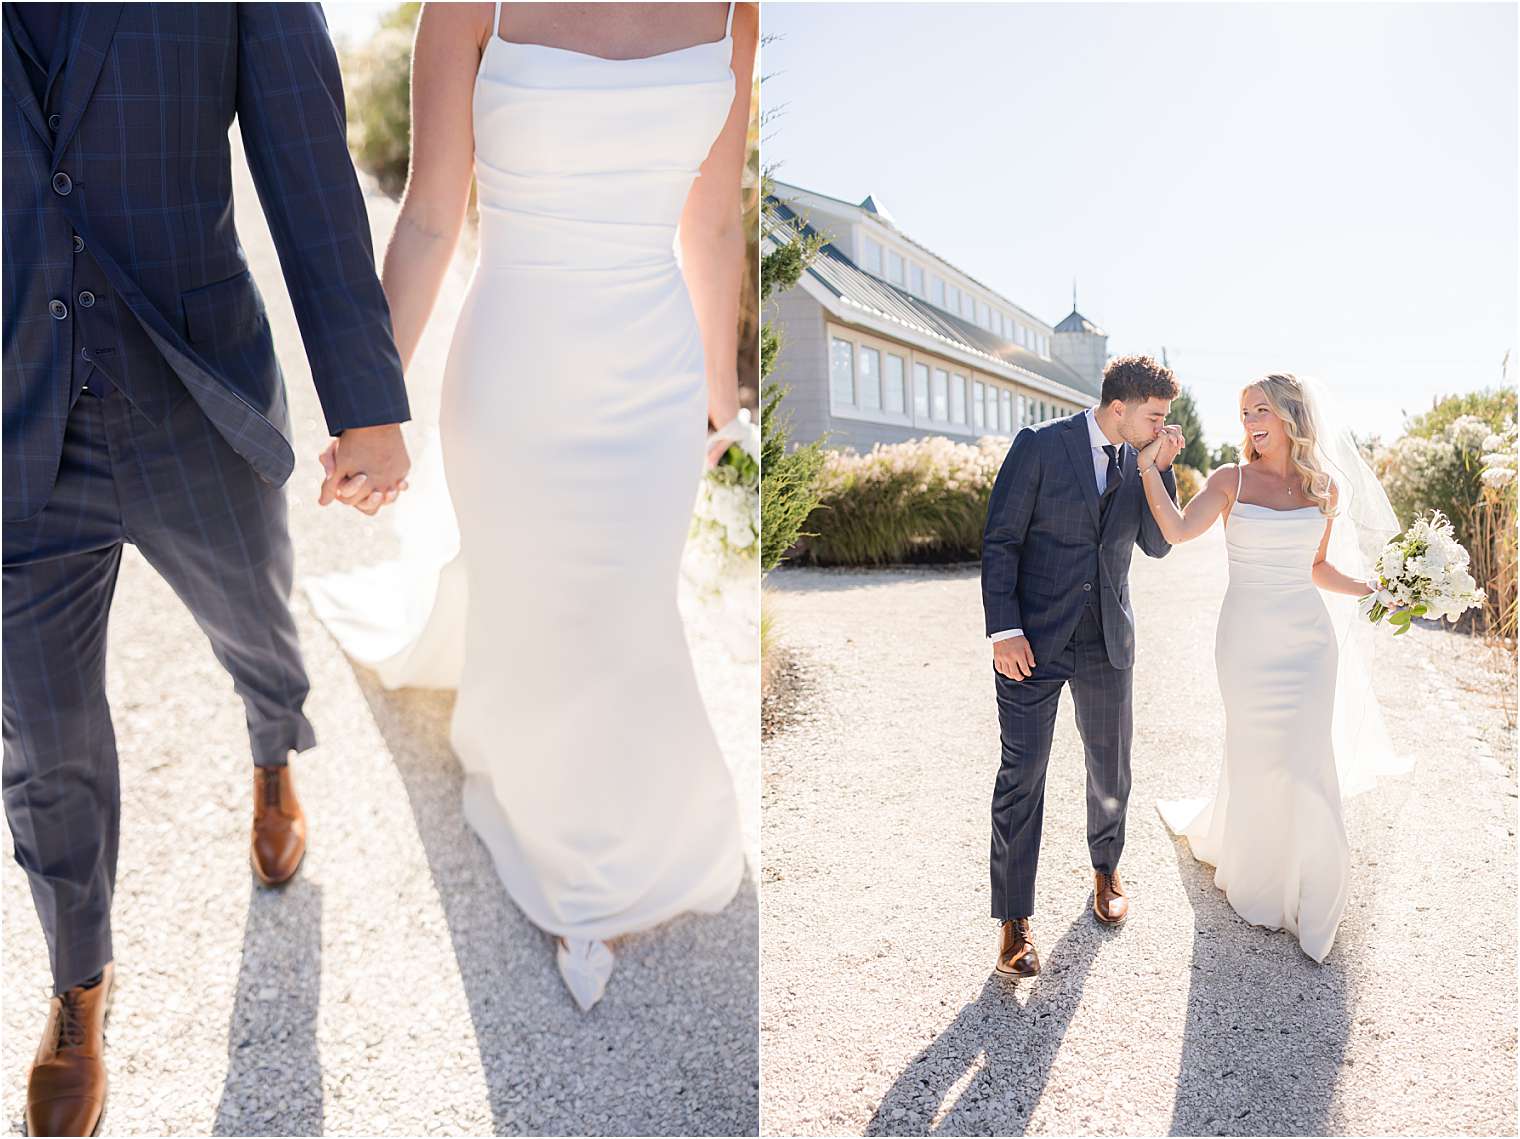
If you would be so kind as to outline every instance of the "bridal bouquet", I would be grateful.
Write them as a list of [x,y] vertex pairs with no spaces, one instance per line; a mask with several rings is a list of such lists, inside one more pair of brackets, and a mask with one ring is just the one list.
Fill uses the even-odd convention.
[[758,555],[759,521],[759,464],[735,444],[716,465],[707,471],[700,487],[688,540],[695,545],[699,563],[704,563],[712,579],[719,580],[736,570],[751,563]]
[[758,648],[758,596],[760,536],[760,469],[757,457],[740,444],[733,444],[715,466],[707,471],[701,482],[681,569],[698,608],[690,616],[725,646],[730,657],[738,662],[756,659]]
[[756,577],[759,553],[760,501],[759,439],[746,409],[741,412],[711,439],[734,439],[717,463],[706,472],[700,486],[689,534],[684,567],[686,576],[704,600],[711,601],[738,577]]
[[1428,519],[1421,515],[1406,531],[1385,545],[1375,564],[1374,592],[1359,601],[1359,611],[1374,625],[1386,619],[1396,627],[1396,635],[1407,632],[1413,618],[1428,616],[1453,622],[1467,609],[1482,606],[1486,597],[1469,571],[1469,553],[1455,538],[1451,522],[1440,511],[1433,511]]

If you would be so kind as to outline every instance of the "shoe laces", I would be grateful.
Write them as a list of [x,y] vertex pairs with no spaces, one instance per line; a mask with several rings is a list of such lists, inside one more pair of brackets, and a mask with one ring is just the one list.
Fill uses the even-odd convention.
[[69,990],[62,994],[59,1025],[58,1044],[59,1048],[83,1046],[86,1033],[82,1004],[83,994],[81,990]]
[[259,771],[262,782],[262,797],[264,806],[272,808],[280,807],[281,787],[280,773],[277,768],[260,767]]

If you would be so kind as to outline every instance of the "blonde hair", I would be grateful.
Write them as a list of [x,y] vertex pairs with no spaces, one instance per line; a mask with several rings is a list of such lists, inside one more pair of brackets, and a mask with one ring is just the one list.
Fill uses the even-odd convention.
[[[1286,373],[1273,373],[1247,385],[1241,391],[1241,396],[1253,388],[1260,389],[1269,408],[1284,424],[1290,443],[1290,464],[1300,475],[1305,494],[1312,502],[1318,504],[1323,515],[1332,516],[1337,512],[1332,505],[1333,485],[1329,475],[1322,467],[1315,453],[1318,429],[1306,400],[1303,385],[1296,376]],[[1244,461],[1254,461],[1260,457],[1247,430],[1241,450]]]

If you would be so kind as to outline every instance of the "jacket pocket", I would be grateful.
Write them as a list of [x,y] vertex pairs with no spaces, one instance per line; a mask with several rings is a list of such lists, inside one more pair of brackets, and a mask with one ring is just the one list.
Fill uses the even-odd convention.
[[203,356],[220,380],[253,408],[280,427],[286,414],[283,381],[264,307],[248,269],[236,275],[180,294],[188,343]]
[[210,348],[237,343],[258,331],[263,322],[263,307],[249,271],[245,269],[234,276],[181,293],[180,297],[184,316],[187,339],[194,345]]

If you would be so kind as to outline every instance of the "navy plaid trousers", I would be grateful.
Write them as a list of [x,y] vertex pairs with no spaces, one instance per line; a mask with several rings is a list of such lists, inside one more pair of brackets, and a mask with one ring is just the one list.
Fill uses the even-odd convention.
[[309,687],[288,602],[294,573],[284,492],[263,480],[228,444],[189,395],[179,399],[159,425],[149,424],[118,391],[101,398],[80,393],[69,414],[57,481],[47,509],[30,520],[4,524],[3,797],[18,862],[26,870],[45,933],[58,992],[96,973],[112,956],[109,915],[115,876],[120,812],[116,744],[104,685],[107,620],[125,543],[131,542],[191,610],[243,701],[256,764],[284,764],[289,751],[314,747],[316,734],[302,710]]

